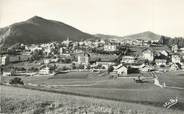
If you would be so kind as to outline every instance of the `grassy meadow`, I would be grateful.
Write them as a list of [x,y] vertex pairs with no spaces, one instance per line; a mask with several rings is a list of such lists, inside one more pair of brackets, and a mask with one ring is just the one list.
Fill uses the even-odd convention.
[[[123,78],[113,79],[108,75],[102,75],[98,73],[80,72],[72,72],[63,74],[59,74],[55,76],[39,76],[25,77],[21,77],[25,83],[25,87],[27,88],[44,90],[52,92],[56,92],[53,94],[60,93],[69,94],[73,95],[104,99],[104,101],[109,100],[113,100],[113,102],[120,102],[133,104],[140,105],[144,105],[142,106],[148,105],[153,108],[157,108],[160,110],[164,110],[163,105],[165,102],[169,101],[169,99],[174,97],[178,97],[178,103],[172,107],[172,110],[175,110],[177,112],[184,111],[184,89],[172,88],[175,87],[184,88],[184,72],[182,71],[178,71],[180,72],[175,72],[159,73],[158,76],[162,84],[164,81],[168,87],[164,88],[160,88],[154,85],[152,80],[150,79],[149,78],[147,83],[135,83],[132,78]],[[2,81],[5,82],[14,77],[2,77]],[[28,84],[29,83],[38,84],[38,86],[36,87],[32,87],[26,84]],[[148,74],[144,74],[144,76],[150,77],[151,76],[148,72]],[[44,85],[49,85],[49,87],[45,86],[41,86]],[[129,75],[132,76],[136,76],[135,74],[133,75]],[[132,110],[134,109],[133,107]]]
[[14,87],[4,86],[1,85],[0,88],[1,88],[1,92],[0,96],[1,98],[1,102],[0,104],[1,108],[0,113],[15,114],[47,114],[99,114],[183,114],[183,111],[167,109],[157,107],[153,107],[148,105],[143,105],[135,103],[120,102],[116,101],[99,99],[93,98],[84,97],[67,95],[60,94],[40,91]]

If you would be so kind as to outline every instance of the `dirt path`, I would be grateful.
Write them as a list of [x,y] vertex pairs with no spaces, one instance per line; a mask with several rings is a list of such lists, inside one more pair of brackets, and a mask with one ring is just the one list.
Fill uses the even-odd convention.
[[175,89],[184,90],[184,88],[180,87],[172,86],[166,86],[166,88]]
[[[92,84],[82,84],[68,85],[45,85],[43,84],[39,86],[50,87],[48,88],[53,87],[88,87],[96,85],[99,83],[101,83],[106,81],[108,80],[100,80],[102,81],[98,81]],[[33,86],[38,86],[38,84],[29,83],[26,85]]]

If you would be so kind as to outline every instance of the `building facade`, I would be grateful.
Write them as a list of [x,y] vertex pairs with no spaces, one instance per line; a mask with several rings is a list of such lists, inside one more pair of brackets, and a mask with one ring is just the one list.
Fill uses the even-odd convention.
[[154,56],[154,55],[152,51],[153,50],[147,49],[146,49],[142,51],[142,58],[151,62],[152,60],[153,62]]
[[181,59],[179,55],[172,55],[171,58],[172,63],[180,63],[181,61]]
[[86,53],[82,53],[78,55],[78,64],[88,65],[90,60],[90,55]]
[[117,47],[116,49],[116,45],[104,45],[104,51],[116,51]]

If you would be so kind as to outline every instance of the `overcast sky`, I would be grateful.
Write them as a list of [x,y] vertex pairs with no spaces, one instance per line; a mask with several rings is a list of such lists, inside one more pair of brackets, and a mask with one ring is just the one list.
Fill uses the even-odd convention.
[[152,31],[156,33],[171,36],[184,36],[184,0],[0,0],[0,27],[4,27],[13,23],[23,21],[28,19],[36,15],[45,18],[60,21],[70,25],[79,29],[85,32],[91,33],[91,34],[95,33],[99,33],[117,35],[121,36],[146,31]]

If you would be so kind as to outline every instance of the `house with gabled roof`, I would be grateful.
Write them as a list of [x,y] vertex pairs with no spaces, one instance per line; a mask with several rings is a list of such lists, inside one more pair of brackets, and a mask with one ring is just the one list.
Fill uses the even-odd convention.
[[122,65],[124,64],[120,64],[117,66],[112,67],[115,69],[112,71],[121,76],[126,76],[128,72],[128,69],[124,66]]
[[121,62],[124,63],[135,63],[135,57],[133,56],[122,56],[122,58]]
[[154,55],[153,50],[152,50],[148,48],[147,48],[143,50],[142,51],[142,58],[151,62],[152,61],[154,60]]

